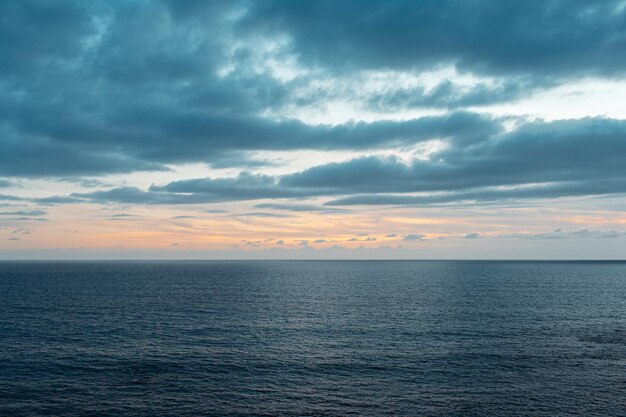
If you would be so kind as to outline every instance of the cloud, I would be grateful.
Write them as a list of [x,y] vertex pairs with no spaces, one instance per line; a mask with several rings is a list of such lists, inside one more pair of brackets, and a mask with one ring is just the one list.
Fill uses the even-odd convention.
[[[256,55],[259,43],[235,28],[233,17],[245,10],[247,2],[214,2],[196,7],[194,13],[180,13],[181,7],[160,1],[127,4],[111,3],[98,5],[59,3],[42,4],[27,1],[2,3],[0,13],[7,20],[0,31],[0,71],[7,81],[0,85],[0,175],[32,178],[53,177],[62,178],[145,171],[168,171],[168,165],[194,162],[205,163],[217,168],[232,167],[257,168],[277,162],[255,159],[253,152],[308,149],[327,150],[376,149],[399,145],[407,145],[442,137],[467,142],[500,128],[498,124],[480,115],[463,112],[399,121],[350,122],[338,125],[309,125],[297,120],[263,116],[296,101],[289,93],[291,87],[270,73],[258,69],[277,57]],[[224,67],[232,68],[224,75]]]
[[426,240],[426,236],[422,234],[407,234],[409,235],[405,235],[403,238],[404,241],[417,241]]
[[307,65],[319,65],[335,71],[366,69],[429,67],[445,61],[455,64],[459,69],[499,74],[531,74],[538,77],[552,75],[568,76],[598,74],[610,75],[623,74],[625,59],[621,52],[625,40],[616,34],[626,32],[625,13],[620,0],[589,3],[581,0],[567,1],[548,1],[504,2],[496,0],[482,0],[469,3],[461,1],[430,1],[417,3],[408,0],[389,3],[356,0],[340,2],[322,1],[310,2],[305,5],[284,0],[254,3],[240,25],[246,31],[258,30],[271,34],[282,34],[291,38],[293,51],[298,52]]
[[441,191],[479,187],[536,183],[586,181],[600,179],[607,181],[624,179],[621,168],[626,161],[626,141],[622,140],[626,132],[626,121],[589,118],[575,121],[539,122],[528,124],[509,134],[496,136],[469,147],[453,147],[437,154],[433,160],[418,160],[408,165],[395,158],[365,157],[342,163],[329,164],[316,167],[282,178],[281,184],[296,187],[341,189],[349,188],[351,193],[366,192],[398,192]]
[[155,162],[139,159],[125,154],[103,149],[96,152],[91,152],[88,141],[76,144],[60,143],[54,138],[38,136],[32,136],[26,131],[3,131],[0,127],[0,171],[0,175],[5,175],[23,177],[40,177],[76,175],[93,175],[105,173],[120,173],[124,172],[166,170],[160,162]]
[[[481,81],[465,90],[448,80],[426,90],[421,87],[382,89],[366,99],[370,106],[389,109],[417,106],[462,107],[515,98],[542,83],[554,83],[555,76],[622,75],[625,20],[618,2],[532,2],[517,4],[483,0],[470,4],[449,1],[420,3],[401,1],[386,6],[378,2],[347,1],[337,4],[320,1],[306,4],[287,2],[215,2],[182,6],[169,2],[87,4],[80,2],[69,3],[5,2],[0,7],[6,21],[0,30],[0,71],[8,81],[0,84],[0,175],[23,177],[66,177],[169,169],[168,164],[199,162],[216,167],[258,168],[275,162],[255,159],[251,153],[261,150],[368,150],[411,145],[433,139],[448,139],[458,157],[475,158],[480,151],[466,152],[466,146],[501,134],[501,122],[482,115],[461,111],[400,121],[349,122],[337,125],[310,125],[287,117],[269,118],[287,103],[297,103],[294,92],[313,81],[305,75],[282,81],[267,65],[280,56],[258,54],[260,40],[290,39],[283,51],[276,46],[276,54],[294,55],[305,68],[320,67],[322,75],[375,70],[413,70],[447,65],[478,74],[505,74],[509,78],[493,85]],[[591,149],[594,139],[581,137],[569,153]],[[542,139],[533,140],[535,133],[522,131],[529,143],[519,146],[534,152]],[[281,188],[269,198],[294,196]],[[567,131],[567,125],[553,126]]]
[[[74,193],[69,196],[71,201],[112,202],[134,204],[193,204],[262,199],[303,198],[322,196],[343,196],[327,202],[326,206],[349,205],[427,205],[466,202],[485,202],[607,194],[626,193],[626,175],[623,169],[626,164],[626,121],[598,118],[528,123],[509,133],[492,136],[466,146],[452,146],[439,151],[429,159],[419,159],[406,162],[395,157],[368,156],[341,162],[319,165],[291,174],[275,176],[242,172],[236,177],[191,179],[176,181],[163,185],[153,185],[147,192],[133,187],[123,187],[88,193]],[[296,211],[319,210],[308,205],[275,203],[263,203],[260,207]]]
[[20,211],[0,212],[0,215],[4,215],[23,216],[42,216],[47,214],[47,212],[42,210],[29,210],[31,211],[23,210],[18,210]]
[[293,217],[290,215],[277,213],[257,212],[247,212],[249,213],[234,214],[230,216],[233,217],[249,217],[270,218],[286,218]]
[[478,233],[471,233],[467,234],[462,238],[472,240],[477,239],[481,237]]
[[24,200],[24,198],[10,195],[6,195],[0,194],[0,200],[5,201],[20,201]]
[[[139,153],[142,158],[146,158],[152,163],[200,162],[209,159],[233,158],[234,153],[264,150],[293,150],[304,149],[335,150],[372,149],[402,145],[408,145],[439,138],[450,138],[457,142],[473,142],[483,136],[495,133],[501,129],[499,123],[480,115],[462,112],[439,116],[428,116],[408,121],[385,121],[349,123],[336,126],[310,126],[298,121],[275,122],[254,117],[227,116],[223,115],[213,117],[203,114],[164,111],[153,111],[148,115],[141,114],[142,124],[150,125],[157,137],[177,137],[177,142],[169,142],[152,137],[138,142],[126,141],[118,144],[129,154]],[[242,158],[240,165],[246,165]]]
[[209,201],[221,201],[255,199],[264,198],[276,198],[293,197],[299,195],[298,191],[277,187],[276,178],[265,175],[256,175],[245,172],[234,178],[220,178],[216,179],[208,178],[176,181],[163,186],[152,186],[149,190],[159,192],[182,193],[199,196],[204,196]]
[[31,199],[33,202],[44,205],[52,205],[67,204],[78,203],[82,201],[78,198],[67,196],[48,196],[50,197],[36,198]]
[[[0,28],[0,172],[0,187],[8,188],[21,178],[59,179],[98,189],[40,198],[0,195],[0,200],[29,202],[44,205],[89,203],[140,204],[204,204],[251,200],[294,199],[295,203],[260,203],[256,209],[298,212],[345,213],[338,205],[405,205],[418,206],[511,201],[572,196],[626,193],[626,121],[602,118],[551,121],[516,119],[513,128],[507,127],[511,119],[466,110],[471,106],[509,102],[539,90],[586,77],[623,78],[626,66],[626,10],[619,1],[555,1],[502,2],[497,0],[420,2],[402,0],[387,4],[379,1],[302,2],[269,1],[259,2],[67,2],[2,2],[0,13],[5,18]],[[412,107],[446,109],[442,112],[373,120],[313,124],[294,118],[298,109],[325,103],[327,98],[359,101],[367,111],[392,112]],[[182,179],[149,187],[111,186],[90,176],[149,171],[173,172],[173,165],[194,162],[217,168],[239,168],[247,171],[218,177]],[[281,163],[259,157],[257,151],[294,151],[303,149],[366,155],[333,163],[324,163],[284,175],[263,175],[257,170]],[[453,76],[440,78],[430,85],[405,83],[399,75],[415,76],[452,70]],[[443,145],[426,158],[410,158],[408,149],[433,140]],[[3,212],[25,221],[47,214],[42,210]],[[324,206],[300,203],[303,198],[330,197]],[[380,87],[368,89],[366,80],[389,76]],[[261,212],[236,215],[284,218],[287,214]],[[217,208],[206,213],[227,213]]]
[[312,205],[302,204],[280,203],[263,203],[255,205],[256,209],[257,208],[269,209],[291,211],[298,212],[320,212],[339,213],[343,213],[348,212],[348,210],[328,207],[323,207]]
[[[551,86],[549,82],[544,79],[540,84],[532,79],[515,77],[510,79],[503,79],[496,82],[478,81],[472,85],[457,85],[454,81],[447,79],[431,87],[422,86],[408,87],[400,85],[392,89],[388,88],[381,91],[377,91],[364,95],[363,100],[367,107],[372,110],[385,113],[413,108],[428,108],[455,109],[477,106],[490,105],[513,101]],[[356,95],[357,91],[350,92]]]
[[216,169],[231,168],[243,168],[248,169],[280,166],[280,162],[266,159],[257,159],[252,157],[245,152],[233,152],[219,158],[214,161],[209,162],[209,166]]
[[564,231],[561,229],[556,229],[552,232],[534,233],[520,233],[504,234],[497,236],[500,238],[506,238],[540,240],[557,240],[575,238],[579,238],[586,239],[590,238],[605,239],[605,238],[612,239],[626,236],[626,233],[614,230],[597,230],[583,229],[575,231]]

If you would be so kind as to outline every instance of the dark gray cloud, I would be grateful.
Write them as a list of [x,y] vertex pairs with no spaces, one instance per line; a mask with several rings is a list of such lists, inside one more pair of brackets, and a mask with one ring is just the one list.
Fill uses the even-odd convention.
[[366,102],[370,108],[382,112],[398,111],[408,108],[440,108],[453,109],[507,102],[521,98],[550,85],[549,81],[542,81],[540,85],[537,80],[514,77],[491,85],[484,82],[480,82],[473,86],[462,88],[448,80],[443,81],[432,88],[420,86],[412,88],[402,88],[395,90],[372,93],[367,97]]
[[90,21],[90,14],[86,6],[88,2],[68,1],[53,1],[45,2],[33,1],[10,0],[1,2],[2,22],[0,26],[0,74],[11,76],[18,72],[24,72],[31,73],[35,67],[61,65],[59,57],[69,57],[77,51],[81,49],[84,39],[94,34],[94,28]]
[[245,172],[234,178],[219,178],[215,179],[209,178],[176,181],[163,186],[152,186],[149,190],[158,193],[185,193],[180,195],[183,196],[203,198],[205,202],[210,202],[257,199],[264,198],[279,198],[294,197],[302,194],[296,190],[278,187],[277,180],[275,177],[264,175],[255,175]]
[[[430,159],[404,163],[396,158],[371,156],[316,167],[281,177],[244,173],[235,177],[188,179],[142,189],[129,187],[31,199],[0,194],[0,201],[26,201],[43,205],[89,202],[133,204],[203,204],[243,200],[333,197],[328,206],[364,204],[427,205],[469,201],[482,202],[626,192],[626,121],[602,118],[543,122],[519,122],[515,131],[505,131],[502,120],[464,111],[464,107],[513,100],[535,90],[583,76],[626,77],[626,9],[621,1],[531,0],[526,2],[494,0],[460,1],[309,1],[117,2],[8,0],[0,3],[0,175],[8,177],[53,177],[80,182],[77,176],[169,169],[168,164],[199,162],[215,167],[259,168],[276,162],[255,158],[255,152],[309,149],[370,151],[406,147],[432,139],[444,140],[448,147]],[[434,107],[452,109],[449,113],[400,121],[350,122],[337,125],[311,125],[284,117],[268,118],[286,104],[298,106],[323,101],[332,93],[313,88],[315,77],[349,77],[367,70],[417,71],[452,65],[461,73],[499,77],[496,83],[481,81],[465,90],[451,81],[442,81],[433,88],[392,86],[364,97],[367,107],[384,111],[410,107]],[[316,74],[281,80],[266,66],[271,60],[293,57]],[[335,212],[339,209],[294,203],[265,204],[256,208],[291,211]],[[270,59],[260,46],[264,39],[275,40],[288,40]],[[104,187],[99,180],[91,178],[83,186]],[[293,94],[299,88],[309,91],[303,98]],[[1,179],[0,188],[14,183]]]
[[[608,119],[589,118],[579,120],[529,123],[510,133],[499,133],[477,142],[451,147],[435,154],[431,159],[405,163],[394,157],[363,157],[344,162],[321,165],[300,172],[279,177],[247,173],[229,178],[205,178],[176,181],[165,185],[152,186],[147,192],[130,186],[88,193],[74,193],[69,197],[75,201],[85,201],[151,204],[192,204],[261,199],[305,198],[317,196],[344,196],[327,202],[326,206],[349,205],[428,205],[458,202],[486,202],[573,196],[626,193],[626,122]],[[298,203],[265,203],[258,208],[270,208],[279,210],[310,211],[319,209]]]
[[[409,145],[436,138],[447,138],[459,143],[470,143],[501,130],[499,123],[479,115],[467,113],[454,113],[450,115],[425,117],[414,120],[399,122],[383,121],[368,123],[350,123],[333,127],[325,126],[310,126],[298,121],[275,122],[255,117],[213,115],[199,111],[165,107],[159,108],[123,108],[114,106],[123,115],[106,126],[98,127],[102,132],[93,132],[94,127],[74,126],[78,124],[95,123],[90,120],[68,120],[69,116],[49,114],[59,110],[37,109],[25,109],[24,113],[8,120],[15,125],[0,138],[0,175],[37,177],[77,175],[156,170],[166,170],[165,163],[206,162],[216,167],[259,167],[270,163],[249,158],[246,153],[251,151],[308,149],[331,150],[372,149],[395,146]],[[102,115],[79,115],[75,117],[100,120]],[[38,119],[43,117],[52,119],[44,121]]]
[[426,206],[443,205],[462,202],[467,203],[474,202],[478,203],[505,202],[513,202],[522,200],[582,196],[587,195],[620,194],[626,193],[626,181],[620,181],[609,182],[599,186],[593,181],[585,182],[557,183],[545,185],[530,186],[506,189],[496,188],[477,188],[466,191],[454,192],[443,192],[430,195],[423,195],[419,196],[396,194],[375,194],[357,195],[330,200],[324,204],[331,206],[376,205],[397,205]]
[[[167,2],[110,3],[61,1],[43,3],[27,0],[3,2],[0,6],[3,23],[0,32],[0,74],[4,74],[0,86],[0,175],[31,177],[66,177],[167,169],[164,164],[201,161],[216,167],[257,167],[272,162],[253,159],[247,153],[258,150],[320,149],[367,149],[413,143],[437,137],[453,137],[463,141],[472,140],[499,129],[498,125],[477,115],[455,114],[401,122],[350,123],[338,126],[310,126],[294,120],[275,121],[259,116],[269,109],[280,107],[289,97],[287,86],[266,73],[254,70],[260,65],[253,56],[252,46],[233,50],[232,37],[252,38],[232,26],[234,11],[245,9],[247,2],[208,2],[193,7],[194,13],[180,12],[184,7]],[[225,75],[219,71],[230,64],[236,69]]]
[[[542,198],[572,195],[622,193],[626,191],[626,177],[622,168],[626,163],[626,122],[622,121],[590,118],[586,119],[548,123],[540,122],[528,124],[509,134],[498,135],[471,146],[450,148],[425,161],[419,160],[407,165],[394,158],[365,157],[346,162],[323,165],[281,178],[280,185],[301,189],[320,190],[334,194],[434,192],[443,193],[425,196],[357,196],[339,200],[345,204],[382,204],[428,204],[462,200],[496,200],[506,198]],[[337,201],[330,204],[341,204]]]
[[[121,187],[103,191],[98,191],[87,193],[74,193],[69,196],[71,203],[81,202],[114,203],[129,204],[194,204],[212,202],[212,199],[202,195],[190,195],[148,191],[144,191],[135,187]],[[64,197],[59,198],[61,201]]]
[[254,2],[252,9],[241,24],[241,30],[258,30],[290,36],[293,42],[293,49],[309,64],[337,70],[406,68],[429,67],[442,63],[453,63],[463,70],[481,71],[500,74],[531,74],[545,77],[590,74],[623,75],[626,61],[623,51],[626,44],[626,12],[620,0],[602,0],[591,3],[583,0],[537,0],[523,1],[482,0],[469,2],[461,0],[432,0],[417,2],[406,0],[389,2],[354,0],[338,2],[327,0],[302,3],[285,0],[272,1]]

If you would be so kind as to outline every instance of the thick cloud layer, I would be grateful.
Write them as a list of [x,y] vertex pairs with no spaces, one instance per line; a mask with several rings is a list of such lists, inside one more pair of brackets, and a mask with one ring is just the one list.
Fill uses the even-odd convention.
[[423,1],[399,0],[388,2],[355,0],[338,2],[327,0],[303,3],[286,0],[253,2],[252,10],[242,22],[242,30],[260,29],[272,33],[284,33],[293,40],[293,47],[306,62],[340,70],[430,67],[443,63],[452,63],[464,70],[514,75],[527,74],[544,77],[598,74],[609,75],[623,75],[626,62],[626,11],[622,1],[604,0],[591,2],[582,0],[532,0],[528,1],[502,0],[431,0]]
[[[584,76],[618,79],[626,76],[626,9],[622,1],[535,0],[529,1],[330,1],[186,2],[170,1],[112,2],[23,0],[0,3],[0,177],[0,187],[8,188],[21,178],[74,179],[125,172],[166,171],[176,164],[199,162],[217,168],[262,169],[265,163],[250,159],[252,152],[310,150],[359,152],[368,155],[339,163],[323,164],[286,175],[246,173],[224,178],[188,178],[143,189],[130,185],[31,200],[45,205],[82,201],[158,204],[187,204],[245,200],[333,197],[327,204],[439,204],[457,201],[486,201],[626,192],[626,123],[622,120],[594,118],[548,122],[496,117],[466,107],[511,101],[532,92]],[[327,99],[350,101],[357,97],[364,109],[383,112],[409,108],[437,109],[435,113],[330,124],[315,124],[297,118],[294,109],[317,105]],[[462,89],[455,80],[439,80],[430,87],[387,79],[379,89],[369,82],[372,71],[414,75],[445,67],[477,79]],[[403,160],[407,148],[436,139],[445,145],[425,158]],[[307,211],[307,204],[267,208]]]
[[[465,201],[479,202],[572,196],[626,193],[626,122],[602,119],[586,119],[548,123],[540,122],[529,124],[511,133],[494,135],[483,141],[451,147],[434,154],[430,159],[406,163],[394,157],[366,157],[312,167],[301,172],[276,177],[243,173],[233,178],[206,178],[175,181],[161,186],[152,186],[148,192],[128,187],[72,196],[95,201],[130,203],[184,204],[280,198],[303,198],[321,196],[349,196],[327,202],[328,205],[368,205],[372,204],[411,205],[423,205]],[[303,210],[308,206],[270,205],[265,204],[265,208]]]

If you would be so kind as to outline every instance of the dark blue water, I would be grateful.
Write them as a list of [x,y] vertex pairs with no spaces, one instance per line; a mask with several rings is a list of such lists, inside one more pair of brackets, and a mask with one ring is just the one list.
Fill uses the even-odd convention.
[[561,415],[626,416],[626,263],[464,262],[262,262],[102,263],[0,263],[0,415],[126,415],[165,416],[296,415],[557,416]]

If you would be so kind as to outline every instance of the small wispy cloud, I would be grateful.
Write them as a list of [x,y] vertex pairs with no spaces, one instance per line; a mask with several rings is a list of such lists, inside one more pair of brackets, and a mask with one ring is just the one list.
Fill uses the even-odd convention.
[[426,236],[423,234],[407,234],[409,235],[405,235],[403,238],[404,241],[417,241],[426,240]]
[[472,240],[480,238],[480,235],[477,233],[471,233],[467,234],[462,238]]
[[0,212],[0,215],[23,216],[43,216],[49,214],[45,211],[41,210],[19,210],[17,211],[10,211]]

